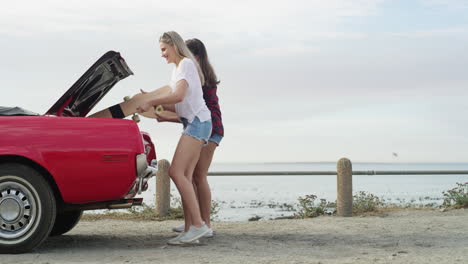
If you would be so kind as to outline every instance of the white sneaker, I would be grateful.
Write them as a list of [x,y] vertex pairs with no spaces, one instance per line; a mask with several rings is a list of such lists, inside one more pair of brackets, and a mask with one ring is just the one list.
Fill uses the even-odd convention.
[[[181,237],[185,235],[185,232],[180,233],[177,237],[171,239],[166,243],[169,245],[182,245],[185,244],[180,241],[180,239]],[[191,241],[193,242],[185,243],[186,244],[198,244],[199,242],[198,238],[197,240]]]
[[216,231],[214,231],[210,228],[209,227],[209,232],[204,235],[203,237],[206,238],[212,238],[214,236],[215,232]]
[[204,224],[200,227],[193,226],[190,226],[189,231],[184,233],[180,238],[180,242],[185,243],[190,243],[196,240],[197,240],[207,234],[210,230],[210,228],[208,228],[206,224]]
[[184,232],[185,226],[185,224],[181,224],[183,225],[177,226],[172,228],[172,231],[175,232],[179,233]]
[[[172,231],[175,232],[179,233],[184,232],[185,226],[184,224],[177,226],[172,228]],[[210,228],[209,227],[210,231],[202,237],[207,238],[212,238],[214,236],[215,232],[216,231],[214,231]]]

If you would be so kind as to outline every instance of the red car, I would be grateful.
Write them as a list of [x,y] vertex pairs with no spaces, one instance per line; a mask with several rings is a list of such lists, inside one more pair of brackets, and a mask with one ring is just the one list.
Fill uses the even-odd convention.
[[126,208],[143,203],[141,198],[133,198],[137,194],[147,189],[147,181],[154,173],[156,169],[148,165],[156,162],[154,146],[148,134],[140,132],[136,123],[127,119],[87,118],[86,116],[105,94],[120,80],[133,74],[119,53],[111,51],[105,54],[42,116],[20,108],[0,107],[0,253],[20,253],[29,251],[40,245],[49,235],[60,235],[72,229],[80,219],[83,210]]

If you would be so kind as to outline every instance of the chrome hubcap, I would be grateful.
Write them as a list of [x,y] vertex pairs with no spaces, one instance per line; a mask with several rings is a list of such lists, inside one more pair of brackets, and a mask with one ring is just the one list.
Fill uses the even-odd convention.
[[7,181],[5,182],[0,182],[0,239],[14,239],[20,237],[30,229],[35,220],[35,216],[36,212],[35,208],[36,206],[35,197],[28,188],[20,183],[12,181]]
[[19,216],[21,212],[21,208],[19,203],[15,199],[9,198],[7,198],[0,202],[0,217],[6,221],[9,222],[14,221]]

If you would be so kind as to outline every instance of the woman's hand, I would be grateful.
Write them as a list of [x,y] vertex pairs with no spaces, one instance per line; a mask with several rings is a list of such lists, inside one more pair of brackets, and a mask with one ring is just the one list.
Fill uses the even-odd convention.
[[163,113],[157,114],[159,113],[155,113],[156,117],[156,120],[159,122],[166,122],[170,120],[170,117],[166,115]]
[[178,117],[176,113],[169,111],[164,111],[160,113],[155,113],[157,121],[160,122],[171,122],[180,123],[180,119]]
[[137,107],[137,112],[139,113],[143,113],[148,111],[151,110],[152,106],[153,107],[149,102],[146,102],[141,105],[142,106]]

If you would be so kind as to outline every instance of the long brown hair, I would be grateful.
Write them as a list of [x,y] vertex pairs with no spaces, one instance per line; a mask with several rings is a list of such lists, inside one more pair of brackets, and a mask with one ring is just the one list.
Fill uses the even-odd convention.
[[214,87],[220,83],[211,64],[210,64],[205,46],[199,39],[193,38],[195,39],[190,39],[185,41],[187,46],[194,56],[198,58],[198,62],[205,78],[205,85],[210,88]]

